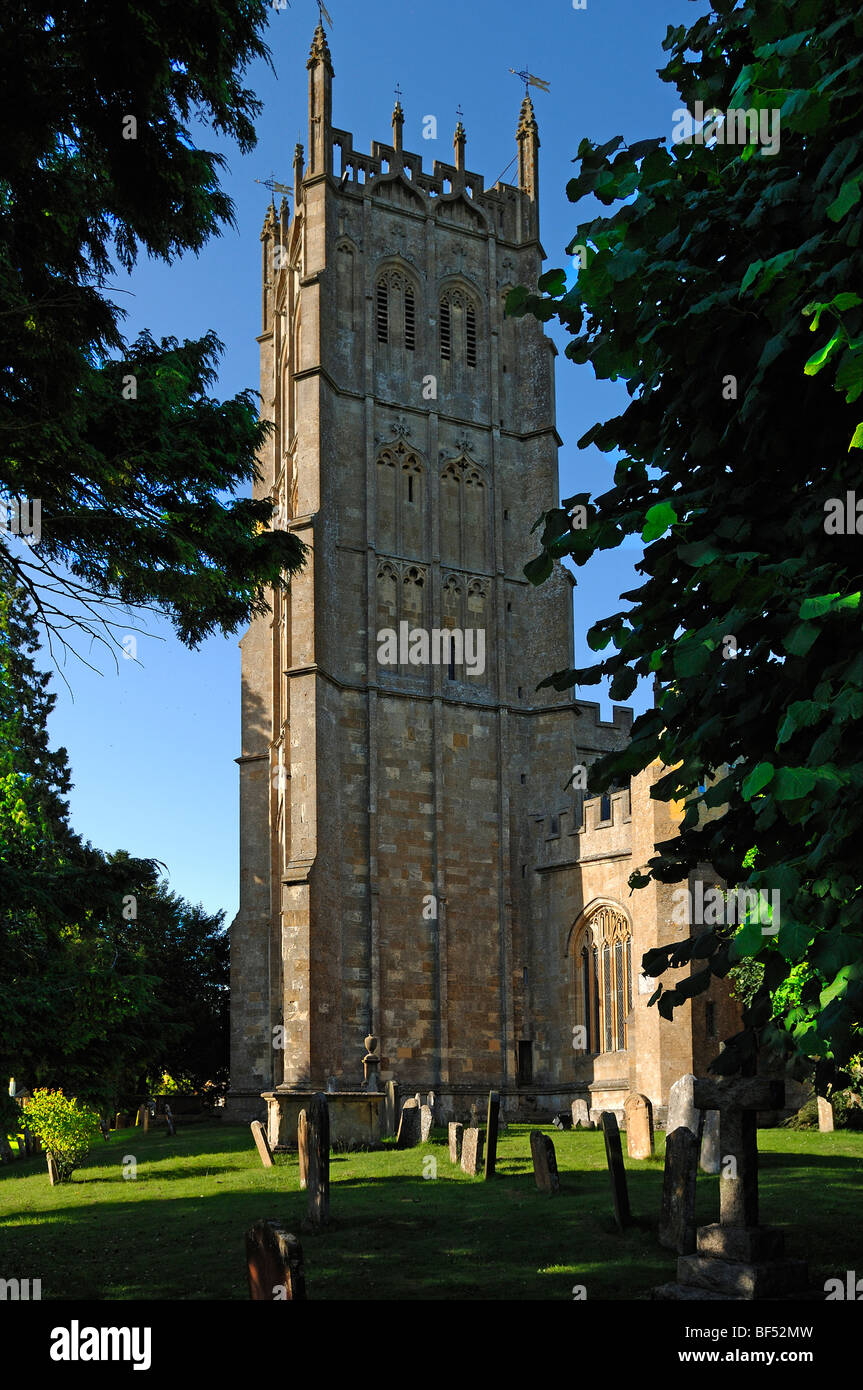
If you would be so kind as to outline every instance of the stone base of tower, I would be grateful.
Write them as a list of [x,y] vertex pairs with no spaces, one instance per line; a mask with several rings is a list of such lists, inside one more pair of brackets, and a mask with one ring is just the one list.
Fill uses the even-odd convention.
[[266,1122],[267,1107],[261,1093],[257,1091],[238,1090],[230,1090],[226,1096],[223,1117],[223,1123],[234,1124],[248,1124],[255,1120]]

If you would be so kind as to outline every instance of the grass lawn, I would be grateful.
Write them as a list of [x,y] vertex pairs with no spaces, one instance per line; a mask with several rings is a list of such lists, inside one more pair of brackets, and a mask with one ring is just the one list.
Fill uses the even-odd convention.
[[[277,1157],[274,1170],[262,1169],[248,1128],[214,1125],[179,1128],[176,1137],[127,1129],[100,1143],[69,1186],[49,1187],[44,1156],[0,1168],[0,1278],[41,1278],[43,1299],[247,1299],[243,1233],[258,1218],[280,1217],[302,1237],[309,1298],[350,1300],[571,1299],[574,1284],[584,1285],[589,1301],[646,1298],[651,1287],[674,1277],[675,1257],[658,1245],[655,1232],[660,1206],[664,1136],[658,1133],[655,1160],[626,1162],[635,1225],[622,1237],[614,1229],[602,1134],[547,1130],[554,1138],[561,1178],[559,1197],[542,1196],[534,1186],[528,1138],[531,1126],[514,1125],[500,1137],[496,1180],[470,1179],[450,1165],[443,1130],[435,1130],[431,1142],[412,1150],[331,1155],[331,1229],[322,1235],[299,1233],[307,1196],[299,1190],[297,1157]],[[863,1133],[765,1130],[759,1131],[761,1220],[786,1230],[788,1253],[809,1258],[814,1284],[863,1266],[860,1213],[863,1196]],[[698,1175],[698,1222],[718,1219],[718,1178]],[[137,1158],[137,1178],[123,1179],[123,1158]],[[437,1160],[437,1179],[423,1178],[430,1157]]]

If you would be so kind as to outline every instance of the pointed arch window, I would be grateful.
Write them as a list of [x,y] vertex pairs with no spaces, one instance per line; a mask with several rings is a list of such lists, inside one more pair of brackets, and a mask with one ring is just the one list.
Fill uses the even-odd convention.
[[577,1022],[586,1029],[588,1052],[592,1054],[626,1050],[628,1045],[628,1021],[633,1005],[631,950],[631,930],[627,919],[619,909],[609,905],[597,908],[588,919],[578,936],[574,951],[575,987],[575,1007]]
[[375,290],[375,329],[378,344],[402,349],[413,354],[417,349],[417,307],[418,291],[416,286],[404,271],[395,267],[384,270],[377,278]]
[[460,286],[446,290],[440,297],[439,312],[440,353],[442,360],[475,369],[478,362],[478,341],[479,307],[475,298]]

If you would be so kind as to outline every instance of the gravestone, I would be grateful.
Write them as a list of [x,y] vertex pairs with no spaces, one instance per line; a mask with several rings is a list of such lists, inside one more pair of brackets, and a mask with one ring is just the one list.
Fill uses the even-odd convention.
[[500,1107],[500,1094],[496,1091],[489,1091],[487,1117],[485,1166],[484,1171],[485,1179],[489,1180],[495,1176],[497,1146]]
[[461,1157],[461,1170],[470,1176],[478,1176],[481,1167],[483,1152],[483,1135],[481,1129],[474,1127],[468,1127],[463,1130]]
[[665,1164],[661,1212],[658,1237],[661,1245],[682,1255],[694,1253],[696,1247],[695,1202],[699,1152],[699,1137],[687,1127],[681,1126],[666,1134]]
[[417,1108],[421,1108],[423,1102],[422,1101],[421,1093],[417,1092],[414,1098],[416,1102]]
[[553,1118],[552,1123],[557,1130],[564,1131],[569,1131],[572,1127],[571,1113],[563,1112],[559,1112]]
[[298,1116],[298,1143],[299,1165],[299,1184],[301,1190],[306,1190],[308,1183],[309,1149],[309,1139],[307,1114],[305,1109],[300,1109]]
[[389,1135],[396,1135],[398,1126],[398,1098],[397,1083],[391,1079],[385,1086],[384,1123],[385,1132]]
[[7,1163],[13,1161],[13,1156],[11,1147],[5,1134],[0,1129],[0,1161]]
[[427,1143],[431,1133],[433,1117],[431,1108],[427,1104],[420,1107],[420,1143]]
[[428,1092],[426,1099],[426,1103],[432,1111],[434,1113],[436,1102],[436,1097],[433,1090]]
[[469,1127],[474,1128],[480,1128],[482,1123],[482,1117],[477,1102],[471,1102]]
[[818,1095],[817,1099],[819,1130],[821,1132],[834,1132],[834,1112],[832,1103],[824,1097]]
[[279,1221],[265,1220],[256,1223],[246,1234],[246,1250],[250,1298],[255,1301],[295,1301],[306,1300],[303,1252],[300,1242]]
[[149,1131],[150,1114],[149,1105],[145,1105],[140,1108],[141,1126],[145,1134]]
[[459,1163],[461,1155],[463,1136],[463,1125],[458,1122],[450,1122],[448,1126],[449,1152],[450,1161],[455,1164]]
[[784,1106],[785,1084],[752,1075],[734,1078],[698,1079],[693,1090],[697,1109],[719,1111],[721,1167],[720,1186],[720,1223],[697,1229],[696,1252],[679,1256],[676,1281],[653,1291],[653,1298],[667,1300],[754,1300],[798,1297],[805,1292],[808,1276],[806,1261],[783,1259],[784,1239],[781,1232],[758,1226],[758,1189],[757,1112],[781,1110]]
[[274,1167],[272,1153],[262,1123],[255,1119],[250,1126],[251,1130],[262,1164],[266,1168],[270,1168]]
[[632,1159],[641,1160],[653,1157],[654,1146],[653,1108],[649,1098],[639,1093],[630,1093],[625,1103],[627,1144],[628,1156]]
[[[110,1142],[110,1131],[109,1122],[100,1114],[99,1119],[100,1128],[104,1142]],[[29,1131],[25,1127],[25,1141],[27,1145],[28,1154],[31,1148],[32,1138]]]
[[687,1128],[700,1138],[704,1120],[704,1112],[697,1109],[694,1104],[694,1094],[695,1076],[690,1073],[684,1075],[670,1087],[665,1131],[667,1135],[679,1128]]
[[321,1229],[329,1224],[330,1127],[330,1120],[328,1103],[323,1093],[317,1093],[313,1097],[306,1111],[308,1132],[308,1221],[314,1229]]
[[560,1185],[553,1139],[537,1130],[530,1132],[530,1143],[535,1179],[538,1190],[549,1195],[554,1195],[560,1192]]
[[53,1187],[58,1181],[58,1174],[56,1164],[54,1159],[49,1153],[47,1156],[47,1168],[50,1185]]
[[397,1148],[402,1149],[414,1147],[420,1142],[421,1125],[420,1108],[415,1098],[404,1101],[399,1124],[397,1143]]
[[165,1117],[167,1130],[170,1137],[174,1137],[176,1133],[176,1129],[171,1108],[169,1104],[165,1104]]
[[571,1107],[572,1123],[573,1129],[581,1128],[586,1130],[594,1127],[589,1115],[589,1108],[587,1102],[583,1098],[573,1100]]
[[606,1156],[611,1186],[614,1215],[618,1228],[622,1231],[631,1223],[631,1219],[626,1174],[623,1159],[619,1127],[615,1112],[606,1111],[601,1113],[601,1125],[604,1137]]
[[719,1127],[719,1112],[714,1110],[699,1112],[702,1118],[702,1136],[700,1160],[700,1167],[703,1172],[714,1175],[720,1173],[721,1163],[720,1136]]

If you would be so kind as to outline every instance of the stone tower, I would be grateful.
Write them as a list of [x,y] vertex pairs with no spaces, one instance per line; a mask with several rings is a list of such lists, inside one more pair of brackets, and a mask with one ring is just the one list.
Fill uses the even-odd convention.
[[[294,530],[310,548],[306,567],[243,639],[243,741],[241,765],[241,906],[232,930],[232,1114],[257,1115],[264,1089],[360,1085],[363,1034],[380,1038],[381,1078],[455,1097],[495,1086],[512,1089],[527,1066],[532,979],[551,944],[533,930],[546,881],[533,871],[532,820],[571,802],[569,768],[626,739],[628,711],[581,734],[571,699],[535,686],[544,675],[572,664],[572,583],[561,568],[538,590],[524,579],[533,523],[558,501],[553,345],[535,319],[505,319],[503,302],[513,285],[536,285],[544,255],[538,236],[538,128],[527,96],[517,126],[518,186],[485,183],[466,167],[466,131],[458,121],[452,163],[435,162],[431,173],[403,145],[405,114],[397,101],[390,144],[373,142],[371,156],[355,151],[351,134],[332,125],[334,68],[325,32],[317,27],[309,56],[309,155],[295,150],[293,215],[271,206],[263,227],[262,409],[275,426],[262,458],[260,492],[279,503],[279,524]],[[563,966],[551,965],[561,977],[561,999],[544,987],[544,1006],[558,1014],[550,1036],[568,1046],[569,984]],[[530,1060],[531,1079],[561,1080],[539,1042]],[[441,641],[447,628],[465,640]]]

